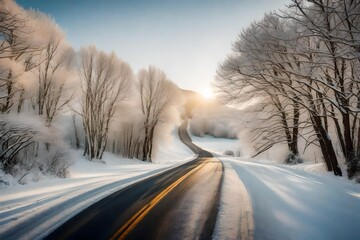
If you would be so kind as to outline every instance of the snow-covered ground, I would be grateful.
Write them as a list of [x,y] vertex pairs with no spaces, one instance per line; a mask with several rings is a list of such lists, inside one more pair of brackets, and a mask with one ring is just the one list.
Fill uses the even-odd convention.
[[176,164],[176,165],[184,163],[184,159],[186,160],[193,159],[194,157],[194,153],[185,145],[181,142],[178,136],[177,129],[177,127],[172,133],[171,137],[168,138],[163,140],[159,145],[159,150],[157,154],[155,155],[154,159],[154,163],[167,164]]
[[[267,160],[256,160],[246,157],[233,157],[225,156],[225,152],[236,152],[238,148],[238,141],[211,137],[207,136],[202,138],[192,136],[194,143],[214,153],[224,164],[225,171],[221,197],[221,203],[214,236],[215,239],[235,239],[241,236],[246,239],[262,239],[359,239],[360,219],[360,185],[343,178],[336,177],[324,171],[322,163],[312,164],[308,163],[294,166],[286,166]],[[75,153],[78,159],[71,168],[71,176],[67,179],[50,179],[36,183],[11,186],[5,189],[0,189],[0,239],[27,239],[40,238],[53,229],[89,205],[110,194],[135,182],[166,170],[194,158],[193,153],[181,143],[174,131],[172,140],[166,141],[160,146],[160,151],[155,160],[156,164],[151,164],[129,159],[122,159],[110,154],[104,155],[106,164],[89,162],[82,158],[80,151]]]
[[23,185],[19,185],[10,186],[4,189],[0,189],[0,239],[29,239],[40,238],[88,206],[108,195],[133,183],[164,171],[190,160],[196,156],[178,139],[176,131],[174,131],[172,139],[160,145],[160,150],[155,160],[156,164],[151,164],[136,160],[120,158],[108,153],[104,155],[105,164],[97,162],[89,162],[83,158],[81,152],[76,152],[72,154],[76,159],[70,169],[70,177],[65,179],[47,179],[39,182]]
[[245,186],[250,196],[252,203],[255,228],[254,235],[254,239],[354,239],[359,238],[360,220],[360,186],[343,178],[339,178],[326,173],[318,174],[311,173],[285,166],[270,164],[252,162],[247,159],[237,159],[221,158],[226,163],[230,163]]
[[[268,160],[256,160],[245,157],[219,157],[224,163],[225,171],[224,182],[222,193],[220,211],[215,234],[215,239],[233,239],[237,236],[247,234],[242,231],[243,224],[247,224],[248,230],[254,229],[254,239],[360,239],[360,185],[343,178],[336,177],[324,171],[323,163],[307,163],[294,166],[288,166],[272,162]],[[201,138],[193,137],[194,143],[204,147],[211,151],[212,147],[216,154],[223,153],[227,150],[236,151],[236,140],[218,139],[209,137]],[[253,220],[248,215],[249,211],[253,213]],[[248,207],[248,197],[252,206]],[[244,186],[246,190],[242,191]]]

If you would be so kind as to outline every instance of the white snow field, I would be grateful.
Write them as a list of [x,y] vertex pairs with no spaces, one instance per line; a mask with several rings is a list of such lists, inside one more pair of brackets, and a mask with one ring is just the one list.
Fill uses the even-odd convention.
[[360,185],[351,182],[345,179],[338,178],[327,174],[317,174],[311,173],[285,166],[251,162],[246,159],[234,160],[226,158],[222,159],[225,163],[230,163],[246,187],[252,201],[254,222],[255,227],[254,234],[254,239],[358,239],[360,232]]
[[79,212],[95,202],[131,184],[164,171],[195,158],[194,153],[180,142],[177,136],[177,132],[174,130],[172,139],[161,145],[154,164],[144,162],[137,160],[120,158],[114,155],[105,153],[103,160],[107,163],[91,162],[85,160],[82,156],[82,152],[76,152],[77,159],[70,168],[70,177],[65,179],[48,179],[35,183],[31,183],[24,185],[20,185],[10,186],[4,189],[0,189],[0,239],[40,239],[45,236],[51,231]]
[[[192,136],[194,143],[204,147],[211,151],[211,146],[224,164],[225,171],[220,210],[214,239],[235,239],[241,236],[245,239],[271,239],[277,240],[286,239],[325,239],[360,239],[360,185],[348,180],[344,177],[340,178],[324,171],[322,163],[308,163],[292,166],[288,166],[272,162],[268,160],[256,160],[246,157],[220,157],[218,153],[223,153],[227,150],[236,151],[236,140],[218,139],[207,136],[203,138],[199,138]],[[248,231],[253,231],[253,238],[242,227],[248,227]],[[250,212],[254,218],[248,217]]]

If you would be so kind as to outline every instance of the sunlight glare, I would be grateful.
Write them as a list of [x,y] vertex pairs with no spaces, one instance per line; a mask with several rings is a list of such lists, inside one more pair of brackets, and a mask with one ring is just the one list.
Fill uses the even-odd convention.
[[211,89],[212,88],[204,88],[201,92],[202,96],[206,99],[212,99],[213,97],[213,93]]

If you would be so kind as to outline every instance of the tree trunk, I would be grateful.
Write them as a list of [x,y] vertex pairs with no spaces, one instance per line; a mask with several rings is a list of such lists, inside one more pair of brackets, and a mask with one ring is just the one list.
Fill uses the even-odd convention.
[[149,152],[150,150],[149,155],[149,159],[151,163],[152,161],[153,145],[154,138],[154,134],[155,128],[157,124],[156,122],[151,128],[150,135],[150,139],[149,143],[150,141]]
[[324,128],[321,123],[321,120],[319,116],[312,116],[311,119],[313,123],[314,129],[319,139],[320,144],[322,153],[323,153],[324,159],[326,163],[328,171],[333,171],[334,175],[338,176],[342,176],[342,172],[338,164],[337,158],[336,155],[332,142]]
[[76,118],[75,114],[72,114],[72,117],[74,129],[75,139],[75,143],[76,149],[79,149],[80,147],[80,143],[77,130],[76,125]]
[[148,140],[149,142],[148,137],[149,139],[148,132],[149,132],[148,129],[148,123],[145,123],[145,134],[143,146],[143,154],[142,159],[143,161],[147,161],[148,159],[147,160],[148,154]]
[[293,124],[292,139],[290,147],[291,152],[295,155],[299,155],[298,146],[298,141],[299,123],[299,119],[300,115],[298,99],[297,99],[293,101],[294,108],[293,112],[294,116],[293,117]]

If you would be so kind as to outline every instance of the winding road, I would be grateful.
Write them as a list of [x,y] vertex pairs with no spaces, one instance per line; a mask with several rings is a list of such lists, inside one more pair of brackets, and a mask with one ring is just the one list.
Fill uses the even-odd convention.
[[223,175],[223,164],[206,151],[193,144],[186,130],[186,122],[179,129],[180,138],[198,157],[192,161],[162,173],[139,182],[112,194],[89,207],[72,218],[47,236],[46,239],[211,239],[212,237],[218,212]]

